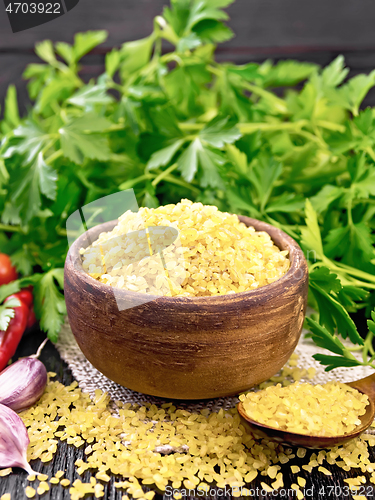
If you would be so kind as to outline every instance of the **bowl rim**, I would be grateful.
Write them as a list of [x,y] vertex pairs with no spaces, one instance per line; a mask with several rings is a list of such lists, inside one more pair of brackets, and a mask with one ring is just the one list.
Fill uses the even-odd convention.
[[80,277],[88,286],[97,288],[105,293],[116,289],[116,295],[122,295],[128,298],[134,297],[139,299],[141,296],[149,299],[146,304],[157,300],[159,304],[163,302],[167,303],[186,304],[197,304],[205,302],[214,304],[218,304],[233,300],[256,298],[260,296],[277,296],[284,284],[290,284],[294,278],[295,283],[308,280],[308,269],[306,260],[302,250],[296,241],[282,230],[268,223],[249,217],[236,214],[241,223],[242,221],[247,226],[252,226],[258,231],[264,231],[268,233],[275,245],[282,249],[276,240],[283,241],[289,253],[289,257],[291,264],[287,272],[281,277],[273,282],[254,289],[246,291],[213,296],[207,296],[199,297],[193,296],[189,297],[183,296],[164,296],[141,293],[110,286],[99,281],[92,277],[83,269],[80,248],[87,248],[89,244],[85,246],[83,243],[90,239],[95,241],[101,232],[106,232],[112,230],[118,222],[118,219],[106,222],[95,226],[87,230],[75,240],[69,248],[65,262],[65,266],[64,274],[66,274],[68,268],[73,269],[74,273],[80,275]]

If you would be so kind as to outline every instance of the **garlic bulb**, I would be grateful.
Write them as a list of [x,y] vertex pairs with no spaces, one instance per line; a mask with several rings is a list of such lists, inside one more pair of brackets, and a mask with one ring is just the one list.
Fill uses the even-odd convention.
[[38,401],[43,393],[47,383],[47,371],[43,363],[35,357],[29,357],[20,359],[3,370],[0,374],[0,403],[7,406],[15,411],[20,411],[29,407]]
[[4,405],[0,404],[0,468],[13,467],[20,467],[24,469],[30,474],[34,473],[27,460],[27,448],[30,441],[26,428],[21,418],[11,409]]

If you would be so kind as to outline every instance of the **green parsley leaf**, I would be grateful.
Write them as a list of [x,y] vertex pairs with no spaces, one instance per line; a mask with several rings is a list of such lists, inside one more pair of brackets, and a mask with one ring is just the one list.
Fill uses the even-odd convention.
[[105,105],[113,102],[112,97],[107,94],[105,85],[98,85],[88,84],[77,91],[73,96],[68,99],[68,102],[75,105],[83,108],[89,110],[95,105]]
[[315,64],[302,62],[298,62],[290,60],[283,61],[279,61],[277,64],[273,65],[268,61],[262,64],[257,72],[262,82],[262,86],[267,87],[293,86],[306,79],[316,71],[317,67]]
[[111,122],[104,118],[98,116],[93,113],[87,113],[81,117],[72,121],[59,129],[62,150],[65,156],[77,164],[82,164],[85,158],[96,159],[105,161],[109,159],[110,152],[108,140],[105,136],[89,132],[101,132],[111,126]]
[[15,315],[15,313],[14,308],[20,306],[20,301],[16,298],[12,298],[4,304],[0,306],[0,331],[6,331],[9,325],[10,321]]
[[[363,341],[358,332],[353,321],[350,317],[347,311],[343,306],[327,289],[331,287],[331,292],[337,290],[338,284],[335,277],[329,281],[327,280],[317,279],[316,280],[312,273],[310,276],[310,288],[318,306],[319,312],[319,320],[320,324],[326,327],[329,332],[333,333],[336,328],[337,328],[339,334],[345,339],[349,336],[350,340],[356,344],[363,345]],[[324,276],[323,272],[319,276],[319,278],[325,277]]]
[[75,63],[94,48],[102,43],[106,40],[108,35],[106,31],[102,30],[96,31],[89,31],[82,33],[77,33],[74,38],[74,44],[73,48],[74,56]]
[[20,119],[17,98],[17,93],[16,88],[13,84],[8,87],[7,93],[5,98],[4,119],[7,124],[15,129],[19,125]]
[[48,338],[54,342],[56,341],[62,324],[63,324],[66,313],[66,308],[63,294],[58,290],[57,283],[62,289],[63,285],[64,270],[61,268],[57,268],[47,272],[46,272],[34,286],[34,303],[36,316],[40,319],[40,325],[42,329],[48,333]]
[[181,155],[178,160],[178,166],[182,176],[187,182],[191,182],[195,176],[198,169],[198,153],[202,147],[200,140],[198,138],[191,142],[186,150]]
[[184,139],[180,139],[175,141],[170,145],[153,153],[147,165],[147,169],[150,170],[154,169],[158,167],[167,165],[172,159],[176,153],[181,147],[185,141]]
[[317,215],[309,199],[306,199],[305,208],[306,220],[306,227],[302,226],[301,229],[301,240],[303,245],[305,245],[308,250],[312,250],[316,252],[316,256],[321,259],[324,254],[323,250],[323,246],[321,236]]
[[201,140],[206,142],[213,146],[218,148],[222,148],[226,144],[230,144],[234,142],[240,138],[241,134],[239,130],[234,125],[229,122],[229,117],[222,118],[216,117],[205,126],[199,134]]
[[330,371],[338,367],[354,367],[363,364],[355,359],[346,358],[339,356],[333,356],[321,354],[316,354],[311,356],[321,364],[326,366],[325,371]]
[[323,266],[318,268],[314,269],[314,271],[310,273],[309,279],[312,281],[313,285],[318,286],[327,292],[338,292],[341,290],[342,286],[336,274],[331,272],[327,267]]
[[13,132],[13,137],[22,139],[15,144],[9,147],[4,154],[4,158],[9,158],[15,154],[25,155],[24,162],[26,164],[32,162],[37,155],[50,139],[48,134],[41,130],[38,125],[30,121],[26,121],[25,124],[18,126]]
[[322,72],[322,82],[324,87],[330,88],[334,88],[340,85],[345,79],[349,72],[349,68],[345,68],[345,63],[343,55],[339,55],[336,59],[331,62]]
[[334,353],[344,356],[350,354],[350,353],[336,336],[331,334],[327,329],[309,316],[306,320],[308,327],[311,332],[311,336],[316,345],[323,348],[327,349]]
[[121,78],[125,79],[131,74],[139,70],[149,62],[154,41],[153,35],[139,40],[128,42],[122,45],[119,53],[121,62],[120,65]]

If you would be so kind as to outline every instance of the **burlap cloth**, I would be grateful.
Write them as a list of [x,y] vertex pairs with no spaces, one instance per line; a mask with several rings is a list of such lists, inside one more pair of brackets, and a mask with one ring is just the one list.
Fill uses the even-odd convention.
[[[93,396],[96,389],[100,389],[108,393],[113,401],[119,400],[125,403],[142,403],[149,402],[158,405],[163,404],[165,400],[133,391],[117,384],[110,380],[95,368],[85,357],[78,346],[73,335],[67,319],[61,330],[58,342],[56,346],[62,358],[70,368],[81,389]],[[325,373],[323,366],[313,359],[312,354],[329,352],[318,347],[309,339],[304,337],[306,332],[303,332],[295,351],[298,356],[298,367],[307,369],[313,366],[316,370],[316,376],[310,382],[315,384],[333,381],[350,382],[368,376],[374,371],[370,368],[361,366],[352,368],[341,367]],[[237,397],[232,396],[194,402],[182,402],[177,405],[192,411],[198,411],[204,408],[208,408],[212,411],[217,411],[222,408],[227,409],[234,407],[238,401]],[[361,359],[358,352],[358,359]]]

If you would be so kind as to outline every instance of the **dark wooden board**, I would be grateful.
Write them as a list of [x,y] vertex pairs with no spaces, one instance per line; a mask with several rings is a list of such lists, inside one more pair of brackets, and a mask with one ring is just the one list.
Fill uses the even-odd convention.
[[[375,15],[375,2],[368,0],[317,0],[313,2],[294,0],[238,0],[227,9],[230,16],[229,24],[237,36],[218,47],[217,59],[242,63],[250,61],[260,62],[270,58],[276,60],[290,58],[313,62],[324,65],[329,63],[340,53],[344,54],[352,76],[359,72],[368,72],[375,68],[375,31],[372,26]],[[102,72],[105,51],[124,42],[146,36],[151,32],[153,19],[169,2],[165,0],[80,0],[77,6],[65,15],[48,23],[17,33],[12,33],[2,2],[0,6],[0,103],[10,82],[16,84],[24,112],[27,101],[25,85],[21,78],[23,70],[27,64],[38,60],[33,53],[35,43],[45,39],[72,42],[75,32],[105,28],[109,34],[107,41],[96,50],[96,54],[84,58],[84,77],[95,76]],[[370,95],[364,104],[375,105],[375,95]]]
[[[346,472],[336,466],[330,466],[324,463],[325,467],[332,472],[332,476],[325,476],[314,469],[311,474],[303,470],[297,475],[306,478],[306,500],[324,500],[328,499],[347,500],[351,498],[347,490],[342,490],[345,485],[343,478],[354,477],[364,474],[357,470]],[[58,451],[51,462],[43,465],[38,459],[31,462],[33,469],[37,471],[51,476],[58,470],[66,471],[65,476],[72,482],[77,478],[88,483],[91,473],[87,470],[83,476],[78,476],[75,471],[74,462],[79,458],[84,459],[83,447],[77,448],[64,442],[59,444]],[[57,373],[57,379],[68,386],[74,379],[68,367],[61,359],[55,347],[49,341],[43,351],[40,359],[44,362],[48,370]],[[291,474],[288,465],[280,469],[284,476],[285,487],[277,493],[269,493],[261,494],[263,476],[258,477],[248,488],[255,490],[253,498],[270,500],[274,499],[285,500],[295,500],[297,496],[287,489],[296,481],[296,476]],[[11,475],[0,478],[0,497],[5,493],[11,493],[12,500],[27,500],[24,491],[25,487],[30,484],[27,480],[27,473],[18,468]],[[43,340],[44,336],[43,332],[36,331],[23,339],[16,353],[15,358],[29,355],[36,352],[37,348]],[[52,486],[50,491],[41,496],[35,496],[46,500],[70,500],[69,488],[59,486]],[[114,481],[120,479],[112,477],[110,482],[105,485],[105,495],[102,500],[121,500],[124,493],[114,487]],[[363,486],[366,497],[373,500],[375,496],[375,485],[369,482],[369,475],[365,473],[368,482]],[[228,500],[234,498],[221,490],[208,497],[196,497],[197,498],[208,498]],[[154,500],[171,500],[172,497],[157,492]],[[375,463],[375,449],[370,449],[370,461]],[[289,464],[299,464],[298,459]],[[95,498],[90,495],[84,498]],[[186,497],[189,500],[195,497]]]
[[[280,48],[293,46],[300,47],[320,48],[329,47],[338,49],[345,48],[371,48],[375,46],[375,34],[373,28],[373,21],[375,13],[375,4],[370,0],[316,0],[312,2],[305,0],[238,0],[227,9],[231,19],[229,24],[236,34],[235,38],[224,45],[228,47],[276,47]],[[163,6],[169,4],[168,0],[80,0],[77,6],[65,15],[48,23],[18,33],[12,34],[4,9],[0,9],[0,49],[29,49],[39,40],[46,39],[71,41],[75,32],[92,29],[107,29],[109,33],[108,41],[103,45],[109,47],[136,38],[147,35],[152,28],[152,21],[155,16],[161,13]]]

